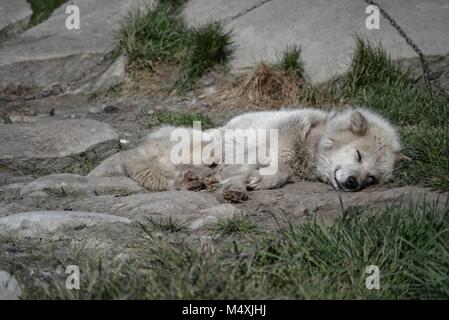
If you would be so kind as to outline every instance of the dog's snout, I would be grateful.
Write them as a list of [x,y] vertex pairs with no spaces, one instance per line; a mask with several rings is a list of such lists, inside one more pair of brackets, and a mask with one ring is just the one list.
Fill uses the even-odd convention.
[[351,190],[357,189],[359,186],[359,184],[355,176],[349,176],[345,182],[344,186],[348,189]]

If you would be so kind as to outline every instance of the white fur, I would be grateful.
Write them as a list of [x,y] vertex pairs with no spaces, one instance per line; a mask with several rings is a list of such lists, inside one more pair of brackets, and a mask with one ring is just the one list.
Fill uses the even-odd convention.
[[[279,135],[277,161],[278,159],[278,171],[272,175],[262,175],[260,170],[263,166],[259,163],[249,165],[230,165],[218,162],[216,177],[222,185],[241,185],[249,189],[267,189],[281,187],[295,176],[305,179],[318,180],[329,183],[337,189],[348,191],[357,191],[367,185],[383,179],[392,174],[396,158],[400,150],[399,136],[395,128],[385,119],[369,110],[346,108],[345,110],[328,112],[316,109],[302,109],[247,113],[235,117],[218,130],[222,133],[227,129],[278,129]],[[176,189],[178,181],[188,166],[171,164],[169,154],[174,142],[170,142],[170,133],[176,128],[172,127],[162,127],[148,135],[144,143],[136,149],[124,152],[122,157],[123,165],[127,174],[149,190],[159,190]],[[245,148],[245,153],[257,147],[252,141]],[[199,145],[193,147],[191,157],[201,149]],[[238,136],[233,143],[238,143]],[[201,146],[206,142],[201,141]]]

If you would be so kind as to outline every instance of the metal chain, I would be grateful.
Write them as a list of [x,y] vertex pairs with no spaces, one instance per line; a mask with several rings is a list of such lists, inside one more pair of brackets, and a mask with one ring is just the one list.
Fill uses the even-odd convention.
[[[396,29],[401,37],[405,39],[406,43],[416,52],[419,57],[421,65],[423,71],[423,75],[425,84],[431,93],[432,93],[431,73],[429,65],[427,61],[424,57],[423,52],[419,48],[413,41],[398,24],[379,4],[373,1],[369,0],[364,0],[367,4],[372,5],[377,7],[384,18],[388,20],[391,25]],[[443,89],[441,87],[438,79],[435,78],[434,85],[438,90],[440,95],[442,95],[445,99],[449,100],[449,94]]]

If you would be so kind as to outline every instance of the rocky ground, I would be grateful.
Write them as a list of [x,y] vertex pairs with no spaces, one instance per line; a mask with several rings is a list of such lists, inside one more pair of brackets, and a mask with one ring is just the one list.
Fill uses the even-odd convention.
[[[226,109],[216,101],[212,103],[207,95],[216,89],[218,75],[210,74],[201,79],[198,90],[181,96],[166,94],[129,94],[112,89],[126,81],[126,58],[114,55],[113,31],[118,28],[120,19],[131,8],[143,4],[140,0],[100,1],[75,0],[83,13],[81,31],[66,31],[64,24],[64,6],[57,9],[49,19],[19,35],[4,31],[14,29],[18,21],[29,19],[31,13],[24,0],[16,1],[17,6],[10,6],[6,0],[0,0],[0,31],[4,37],[0,45],[0,160],[0,251],[4,253],[0,266],[0,298],[16,298],[21,293],[13,274],[19,269],[28,273],[61,272],[61,263],[53,261],[47,265],[28,263],[31,248],[43,241],[56,244],[56,250],[63,252],[75,243],[84,243],[85,248],[107,252],[113,259],[126,254],[125,242],[135,241],[148,236],[141,226],[160,219],[174,219],[188,228],[188,241],[195,245],[209,235],[208,228],[219,220],[237,215],[247,215],[261,227],[269,230],[290,219],[305,220],[317,215],[330,223],[341,214],[341,207],[363,206],[374,207],[398,201],[417,201],[425,197],[429,201],[447,198],[447,193],[442,193],[418,186],[394,187],[378,186],[356,193],[338,193],[330,186],[320,183],[298,181],[276,190],[250,192],[248,201],[230,204],[218,195],[207,191],[177,191],[150,193],[125,176],[100,178],[88,174],[98,163],[121,150],[137,145],[148,131],[157,111],[203,112],[218,126],[231,117],[246,110],[245,106]],[[444,87],[449,88],[449,55],[437,55],[431,61],[432,70]],[[239,17],[230,22],[234,28],[243,28],[238,41],[243,42],[254,33],[249,31],[252,20]],[[255,38],[258,43],[237,57],[236,64],[248,64],[247,58],[255,50],[259,52],[272,52],[271,48],[266,48]],[[244,1],[227,11],[228,2],[214,0],[222,4],[223,9],[215,12],[222,17],[233,16],[251,1]],[[404,60],[404,66],[413,70],[420,70],[417,58]],[[193,16],[204,1],[192,1],[192,6],[187,8],[186,14]],[[262,20],[276,1],[265,3],[264,14],[250,18]],[[443,41],[438,42],[438,33],[434,31],[432,43],[440,43],[438,50],[443,51]],[[313,59],[306,62],[312,72],[317,66]],[[305,46],[306,55],[313,56],[312,45]],[[207,11],[203,16],[208,16],[209,5],[200,7]],[[20,239],[21,246],[14,245],[14,239]],[[285,29],[277,25],[273,30]],[[320,74],[318,81],[327,77]],[[324,48],[314,48],[325,53]],[[269,37],[259,33],[257,37]],[[434,1],[441,7],[443,2]]]

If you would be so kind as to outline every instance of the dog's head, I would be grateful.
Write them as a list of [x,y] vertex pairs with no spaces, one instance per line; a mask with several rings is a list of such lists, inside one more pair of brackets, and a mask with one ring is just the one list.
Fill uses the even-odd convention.
[[392,174],[394,166],[400,155],[400,139],[396,130],[389,122],[378,115],[363,109],[354,110],[351,109],[336,113],[331,113],[326,123],[325,128],[317,146],[317,155],[316,170],[320,179],[333,185],[336,190],[357,191],[368,185],[381,181]]

